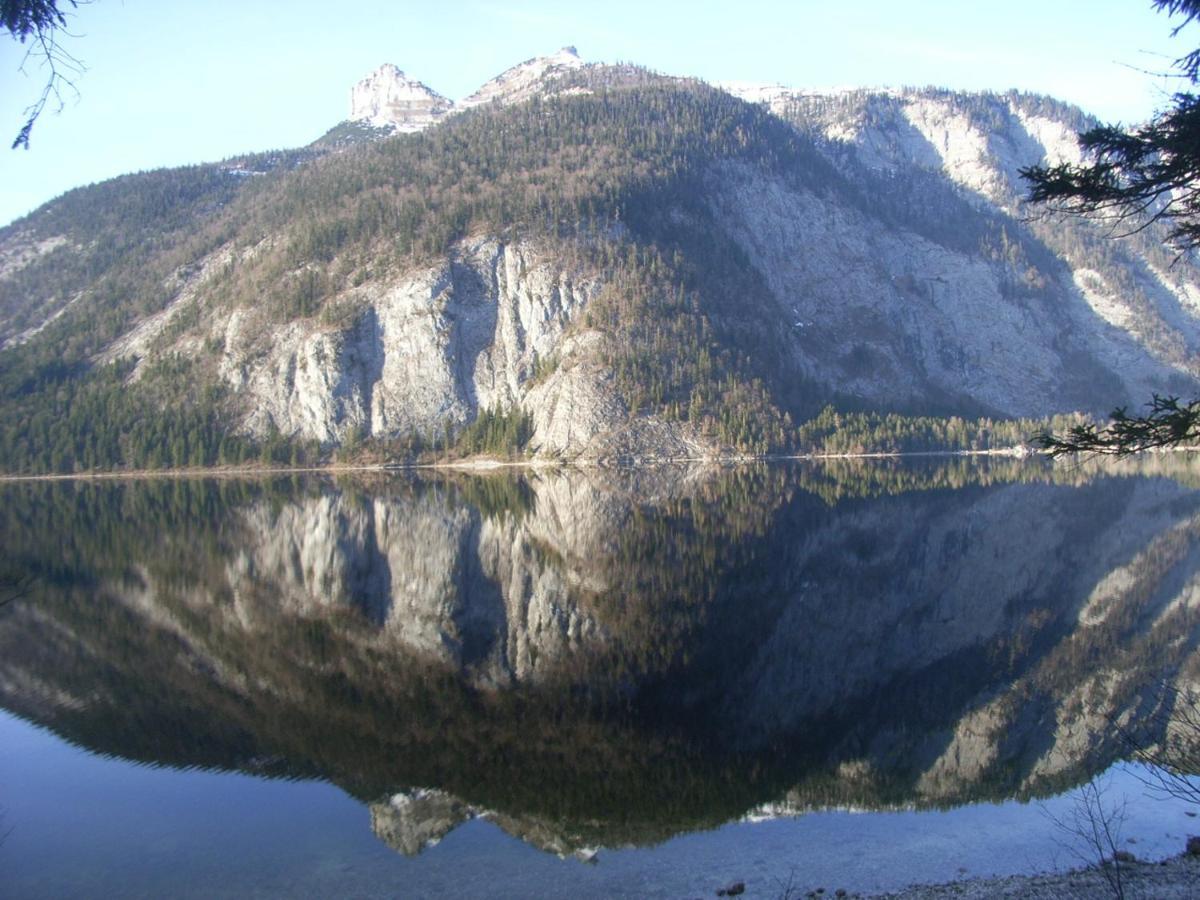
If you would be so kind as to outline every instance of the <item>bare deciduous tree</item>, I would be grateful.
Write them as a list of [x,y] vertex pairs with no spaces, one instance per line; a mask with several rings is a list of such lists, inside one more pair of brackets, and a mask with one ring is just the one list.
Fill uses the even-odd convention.
[[1153,699],[1153,713],[1142,718],[1136,728],[1118,728],[1121,737],[1130,749],[1132,758],[1141,764],[1141,780],[1161,795],[1200,805],[1200,720],[1200,694],[1193,689],[1181,689],[1163,681]]
[[1126,817],[1126,803],[1123,796],[1119,801],[1109,798],[1109,783],[1101,776],[1088,781],[1081,787],[1066,812],[1060,816],[1045,812],[1048,817],[1067,839],[1063,844],[1064,848],[1086,865],[1095,867],[1103,876],[1117,900],[1125,900],[1125,875],[1123,868],[1133,857],[1120,846],[1121,831]]

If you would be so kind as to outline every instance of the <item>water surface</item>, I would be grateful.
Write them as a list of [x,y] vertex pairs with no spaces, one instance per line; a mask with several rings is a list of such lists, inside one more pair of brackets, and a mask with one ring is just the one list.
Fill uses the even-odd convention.
[[[0,847],[0,879],[18,896],[172,895],[541,896],[704,896],[737,879],[763,897],[797,886],[875,890],[956,876],[1070,867],[1080,860],[1060,827],[1075,788],[1130,754],[1122,730],[1152,741],[1170,717],[1171,686],[1195,680],[1200,501],[1187,463],[1107,470],[953,460],[905,464],[586,471],[490,476],[403,476],[339,482],[324,479],[20,484],[2,488],[7,581],[30,589],[0,612],[0,798],[8,837]],[[1142,857],[1178,852],[1192,820],[1183,806],[1147,797],[1133,767],[1117,766],[1107,792],[1130,801],[1122,839]]]

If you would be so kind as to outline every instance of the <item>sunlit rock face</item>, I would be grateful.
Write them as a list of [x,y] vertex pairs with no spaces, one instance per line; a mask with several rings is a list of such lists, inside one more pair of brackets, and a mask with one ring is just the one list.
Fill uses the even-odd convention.
[[397,66],[388,64],[380,67],[355,85],[351,92],[350,121],[362,122],[378,128],[389,127],[398,132],[410,132],[423,130],[451,110],[453,103],[419,81],[408,78]]
[[[780,185],[740,186],[741,195],[759,192],[769,202],[757,203],[744,242],[763,259],[763,272],[777,275],[781,296],[801,299],[796,320],[813,322],[809,330],[831,327],[803,297],[818,284],[836,284],[846,299],[871,297],[849,316],[861,324],[888,321],[893,345],[871,339],[871,328],[860,329],[884,371],[904,372],[894,353],[899,342],[923,361],[920,371],[946,390],[960,389],[1004,410],[1024,395],[1052,405],[1065,400],[1085,407],[1089,381],[1081,366],[1136,399],[1160,391],[1162,383],[1198,374],[1200,278],[1191,266],[1175,266],[1159,235],[1112,242],[1084,222],[1054,219],[1024,201],[1029,189],[1019,172],[1027,166],[1082,162],[1077,134],[1098,123],[1081,110],[1048,97],[1013,92],[972,94],[935,89],[821,91],[732,83],[727,89],[772,111],[807,136],[817,137],[829,159],[847,171],[878,174],[883,190],[892,178],[925,184],[924,195],[950,184],[971,210],[1011,221],[1015,243],[996,247],[957,245],[919,233],[905,236],[907,263],[887,248],[888,232],[856,226],[854,210],[822,215],[780,199]],[[805,230],[817,229],[810,242],[824,251],[783,256],[771,249],[773,231],[762,226],[782,209]],[[850,281],[829,281],[823,254],[837,253]],[[871,266],[846,265],[847,260],[871,259],[889,277],[869,286]],[[887,299],[899,291],[922,310],[913,317]],[[1025,340],[1030,328],[1054,341]],[[785,230],[781,243],[794,250],[797,240]],[[986,346],[975,342],[980,326],[990,336]],[[1015,265],[1002,275],[994,265],[1002,260]],[[867,380],[859,389],[869,395],[878,392]],[[969,215],[947,217],[964,225]],[[1051,250],[1061,267],[1043,256]],[[1016,235],[1024,229],[1036,244]],[[1009,355],[1019,345],[1021,357]]]
[[585,65],[573,47],[567,47],[549,56],[534,58],[512,67],[486,83],[468,97],[456,103],[417,80],[410,78],[395,64],[382,65],[355,85],[351,91],[350,120],[389,133],[410,133],[424,130],[445,117],[479,105],[491,103],[511,104],[557,93],[553,83],[564,75]]
[[574,47],[565,47],[550,56],[534,58],[512,67],[483,85],[479,89],[458,104],[461,109],[493,102],[510,103],[522,102],[538,96],[555,95],[556,91],[554,82],[569,72],[582,68],[585,64]]
[[[392,282],[370,284],[346,300],[353,313],[348,325],[335,330],[316,322],[297,322],[282,329],[264,331],[253,314],[235,314],[223,327],[225,352],[219,367],[233,391],[249,404],[244,429],[256,434],[271,431],[328,444],[341,442],[352,432],[363,437],[437,436],[470,422],[483,410],[526,407],[535,422],[534,447],[548,454],[600,454],[628,424],[629,414],[606,374],[598,372],[588,353],[600,335],[565,335],[602,284],[598,276],[572,271],[534,243],[466,242],[452,260],[430,269],[407,274]],[[553,371],[537,378],[538,367],[551,361]]]
[[[545,454],[602,455],[620,446],[619,435],[630,428],[628,409],[616,392],[609,374],[598,369],[590,354],[600,335],[565,335],[602,283],[598,278],[564,269],[553,257],[531,245],[487,241],[469,245],[450,263],[365,290],[356,299],[357,313],[352,326],[339,331],[299,323],[280,332],[262,332],[250,318],[230,320],[222,366],[236,392],[252,402],[244,427],[252,433],[278,432],[324,443],[341,443],[350,432],[372,437],[435,436],[471,421],[484,410],[525,407],[534,420],[533,448]],[[679,426],[651,444],[667,453],[694,450],[700,443],[676,436]],[[552,361],[551,374],[535,378],[539,365]]]

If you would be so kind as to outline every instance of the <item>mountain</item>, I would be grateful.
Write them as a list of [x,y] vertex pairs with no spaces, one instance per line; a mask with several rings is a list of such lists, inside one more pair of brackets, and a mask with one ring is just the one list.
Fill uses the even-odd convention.
[[626,66],[585,65],[571,49],[516,66],[457,103],[385,65],[353,89],[351,117],[306,149],[123,177],[66,194],[0,233],[0,460],[11,471],[274,458],[311,459],[369,444],[393,455],[446,444],[568,458],[672,457],[798,448],[798,426],[831,404],[841,411],[982,419],[973,433],[985,440],[997,420],[1089,412],[1200,390],[1200,270],[1190,257],[1175,260],[1154,228],[1119,242],[1095,223],[1045,220],[1024,205],[1018,167],[1077,154],[1072,135],[1092,120],[1079,110],[1045,97],[936,90],[816,92],[736,84],[723,89]]
[[565,47],[549,57],[533,58],[511,68],[483,85],[458,105],[464,109],[492,102],[507,104],[525,101],[537,97],[542,98],[562,93],[586,92],[586,89],[569,81],[565,76],[585,66],[574,47]]
[[337,145],[358,140],[374,140],[394,134],[420,131],[448,116],[488,103],[510,104],[570,91],[569,86],[555,84],[565,75],[585,66],[574,47],[566,47],[551,56],[534,58],[512,67],[457,103],[445,97],[418,81],[410,79],[394,64],[383,65],[355,85],[351,92],[350,117],[319,140],[318,144]]

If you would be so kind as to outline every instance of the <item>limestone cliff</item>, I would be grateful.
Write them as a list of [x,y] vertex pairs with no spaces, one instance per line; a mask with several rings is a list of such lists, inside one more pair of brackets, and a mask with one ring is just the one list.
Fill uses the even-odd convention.
[[555,82],[564,75],[586,65],[573,47],[567,47],[550,56],[533,58],[509,69],[487,82],[469,96],[457,102],[450,100],[420,82],[409,78],[394,64],[384,64],[355,85],[351,92],[349,121],[372,127],[371,136],[378,137],[382,134],[409,133],[425,129],[443,118],[480,105],[492,103],[509,104],[556,94]]
[[394,65],[383,65],[354,86],[351,92],[350,120],[366,123],[377,128],[388,128],[400,133],[418,131],[429,126],[452,109],[453,103],[420,82],[407,78],[404,72]]

